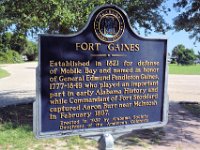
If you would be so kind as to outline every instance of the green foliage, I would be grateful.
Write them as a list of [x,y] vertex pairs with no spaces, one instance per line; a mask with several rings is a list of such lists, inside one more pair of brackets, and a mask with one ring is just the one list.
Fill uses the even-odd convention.
[[194,59],[195,61],[196,57],[194,53],[193,49],[181,49],[183,50],[179,51],[177,61],[178,64],[186,65],[190,65],[194,64]]
[[177,63],[175,59],[172,59],[170,63],[171,64],[176,64]]
[[10,41],[10,48],[16,51],[20,54],[22,54],[25,50],[27,46],[27,41],[26,37],[22,34],[18,33],[14,33],[12,36],[11,40]]
[[175,47],[174,48],[172,51],[172,57],[177,57],[180,50],[186,49],[185,48],[185,46],[181,44],[180,44]]
[[199,22],[200,16],[200,10],[199,12],[200,6],[200,1],[198,0],[179,0],[178,2],[174,3],[174,7],[177,8],[178,8],[179,14],[175,19],[174,24],[176,26],[174,26],[177,31],[185,30],[185,31],[190,33],[191,34],[190,36],[191,38],[195,38],[198,41],[200,41],[200,20]]
[[11,63],[18,63],[22,62],[22,58],[20,54],[18,52],[11,50],[6,51],[8,52],[0,52],[0,64]]
[[[0,52],[6,52],[10,49],[17,51],[20,54],[25,54],[29,60],[35,60],[37,53],[36,46],[27,41],[26,36],[41,33],[56,33],[63,34],[75,32],[81,30],[85,25],[91,12],[98,6],[105,4],[114,4],[118,6],[123,7],[130,17],[130,21],[132,25],[136,25],[136,24],[140,27],[144,27],[146,32],[148,31],[165,32],[169,27],[161,15],[160,11],[165,12],[167,8],[161,7],[162,3],[166,0],[145,0],[141,1],[137,0],[132,1],[116,0],[54,0],[33,0],[29,3],[25,0],[6,0],[0,2],[0,37]],[[3,56],[4,60],[7,60],[7,56]],[[11,30],[12,34],[7,32]]]
[[[26,37],[34,34],[43,33],[54,33],[64,34],[69,33],[76,32],[82,29],[85,25],[91,12],[98,6],[105,4],[114,4],[118,6],[123,7],[130,17],[130,21],[133,26],[144,27],[146,32],[151,31],[164,32],[170,28],[163,18],[160,12],[167,13],[167,9],[161,5],[167,0],[145,0],[141,1],[137,0],[132,1],[116,0],[50,0],[32,0],[30,3],[25,0],[6,0],[0,2],[0,51],[2,56],[1,61],[10,62],[11,57],[7,58],[7,54],[3,54],[2,52],[6,52],[11,49],[16,51],[20,54],[25,54],[29,60],[35,60],[37,53],[36,46],[28,41]],[[7,32],[10,31],[11,33]]]
[[9,50],[10,49],[11,49],[10,45],[12,36],[12,33],[8,32],[4,32],[3,34],[0,34],[0,52],[5,52]]
[[32,61],[36,60],[36,59],[38,55],[38,51],[36,43],[29,41],[28,40],[27,46],[23,54],[27,56],[28,60],[28,61]]
[[196,57],[200,60],[200,51],[198,51],[198,53]]
[[11,48],[10,45],[12,34],[13,33],[7,32],[6,32],[2,34],[1,37],[2,51],[6,52],[8,50]]
[[[28,60],[32,61],[35,60],[38,54],[37,49],[36,43],[27,40],[27,39],[23,34],[15,33],[13,34],[9,32],[5,32],[2,34],[0,34],[0,52],[1,54],[0,63],[10,63],[21,62],[21,56],[18,55],[21,54],[22,54],[27,56]],[[9,51],[11,49],[15,51],[17,52]]]
[[178,64],[185,65],[190,65],[194,64],[194,60],[196,59],[196,56],[193,49],[188,49],[184,47],[186,46],[182,45],[177,45],[173,50],[172,52],[172,56],[177,58],[176,59],[176,60]]
[[140,27],[144,27],[148,31],[164,32],[168,29],[168,25],[162,17],[160,12],[167,12],[167,9],[161,6],[165,0],[141,0],[143,1],[136,0],[132,1],[116,0],[57,0],[32,0],[31,3],[27,3],[27,0],[7,0],[0,3],[0,17],[2,18],[0,24],[0,31],[7,31],[7,29],[13,29],[11,28],[14,24],[17,28],[12,31],[26,35],[34,33],[42,32],[49,33],[57,33],[64,34],[80,30],[85,25],[89,15],[94,9],[96,7],[105,4],[114,4],[124,8],[128,14],[132,25],[136,24]]
[[0,34],[0,52],[6,52],[11,49],[16,51],[20,54],[22,54],[22,53],[25,49],[27,47],[27,43],[28,41],[26,37],[25,36],[25,35],[18,33],[14,33],[14,34],[10,32],[2,32],[4,33]]

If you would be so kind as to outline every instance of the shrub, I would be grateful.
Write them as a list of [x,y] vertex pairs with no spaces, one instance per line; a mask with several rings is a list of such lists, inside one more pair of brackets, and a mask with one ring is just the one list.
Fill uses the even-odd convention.
[[26,56],[27,56],[28,61],[32,61],[36,60],[37,56],[38,56],[38,52],[36,43],[32,42],[29,41],[24,53],[22,54]]
[[170,63],[172,64],[176,64],[177,63],[175,59],[172,59]]
[[172,53],[172,57],[178,58],[176,60],[176,61],[178,64],[185,65],[190,65],[194,64],[194,62],[196,58],[196,56],[193,49],[189,49],[185,48],[185,46],[181,44],[179,45],[178,45],[173,49]]
[[22,58],[20,54],[18,52],[11,50],[6,51],[8,52],[0,52],[0,63],[18,63],[22,62]]

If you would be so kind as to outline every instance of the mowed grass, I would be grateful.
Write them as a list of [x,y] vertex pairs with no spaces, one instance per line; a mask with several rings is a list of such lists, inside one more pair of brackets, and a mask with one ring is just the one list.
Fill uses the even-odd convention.
[[0,78],[2,78],[6,77],[10,75],[7,71],[1,68],[0,69]]
[[33,119],[32,112],[33,114],[32,104],[25,104],[23,105],[11,106],[0,108],[0,150],[53,150],[57,149],[62,150],[77,150],[75,149],[84,150],[91,149],[91,146],[94,150],[96,146],[97,148],[97,142],[91,140],[87,140],[79,137],[80,136],[76,136],[60,138],[40,139],[36,139],[33,133]]
[[36,140],[33,137],[33,135],[31,131],[30,126],[26,125],[16,125],[10,122],[11,123],[8,123],[0,124],[0,149],[27,149],[30,145],[30,143],[35,143]]
[[170,74],[174,74],[189,75],[200,75],[200,64],[194,65],[185,66],[174,64],[169,64],[169,72]]

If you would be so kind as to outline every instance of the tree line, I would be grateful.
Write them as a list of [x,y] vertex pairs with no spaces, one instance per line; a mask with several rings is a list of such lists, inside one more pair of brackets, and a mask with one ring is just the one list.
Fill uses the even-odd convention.
[[193,49],[186,48],[184,45],[180,44],[175,47],[174,48],[172,51],[172,59],[171,63],[175,63],[183,65],[191,65],[195,63],[196,62],[194,61],[199,59],[200,61],[200,53],[199,51],[197,55],[195,54]]
[[200,31],[199,14],[200,4],[199,0],[190,0],[192,1],[180,0],[174,3],[174,8],[180,11],[179,15],[174,18],[174,25],[172,26],[167,23],[164,17],[171,10],[164,5],[167,0],[97,0],[36,0],[32,0],[28,3],[27,0],[1,0],[0,5],[0,56],[9,51],[14,51],[18,54],[27,56],[29,60],[35,59],[35,55],[37,55],[37,47],[35,43],[28,40],[27,37],[33,36],[39,33],[60,34],[66,34],[76,32],[82,29],[86,23],[88,19],[90,13],[98,6],[105,4],[114,4],[118,6],[123,8],[127,13],[130,19],[130,22],[134,29],[139,32],[139,28],[144,28],[146,34],[153,32],[159,32],[164,33],[170,29],[174,29],[177,31],[184,30],[191,33],[191,38],[194,38],[198,41],[200,41]]
[[26,36],[13,33],[9,32],[4,32],[0,34],[0,63],[12,63],[21,62],[23,61],[22,54],[27,60],[31,61],[35,60],[38,54],[37,45],[36,43],[29,40],[28,40]]

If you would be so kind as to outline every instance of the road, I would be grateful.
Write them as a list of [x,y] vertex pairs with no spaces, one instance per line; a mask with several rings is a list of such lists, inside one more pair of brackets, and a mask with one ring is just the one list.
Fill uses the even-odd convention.
[[8,77],[1,79],[0,80],[0,106],[3,106],[17,103],[28,103],[32,101],[34,101],[36,93],[35,90],[36,85],[35,80],[36,76],[35,73],[35,69],[37,65],[36,61],[32,63],[12,64],[0,65],[1,68],[7,70],[11,75]]
[[196,101],[200,102],[200,75],[169,75],[168,89],[169,97],[170,101],[190,101],[188,102]]
[[[1,79],[0,80],[0,106],[3,106],[11,104],[20,103],[26,103],[33,101],[35,98],[35,90],[36,84],[35,80],[36,78],[35,74],[35,69],[37,65],[36,61],[31,63],[14,64],[4,65],[0,65],[0,67],[8,71],[11,75],[11,76]],[[200,76],[196,75],[169,75],[168,85],[168,89],[169,97],[170,101],[200,101]]]

